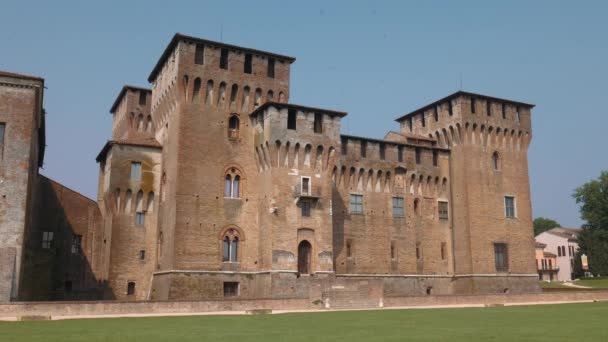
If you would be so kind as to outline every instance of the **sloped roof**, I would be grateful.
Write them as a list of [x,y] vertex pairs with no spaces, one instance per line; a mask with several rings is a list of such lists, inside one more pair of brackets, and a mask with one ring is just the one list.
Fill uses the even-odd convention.
[[96,158],[96,162],[101,162],[105,157],[111,146],[116,145],[136,146],[145,147],[157,148],[162,149],[162,145],[154,138],[132,138],[128,139],[114,140],[109,140],[104,146]]

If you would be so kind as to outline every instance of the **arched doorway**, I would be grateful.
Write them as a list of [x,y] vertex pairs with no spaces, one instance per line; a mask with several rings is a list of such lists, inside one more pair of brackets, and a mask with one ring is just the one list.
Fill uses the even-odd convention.
[[311,256],[311,252],[312,248],[310,243],[306,240],[302,240],[298,246],[298,274],[309,274],[310,272]]

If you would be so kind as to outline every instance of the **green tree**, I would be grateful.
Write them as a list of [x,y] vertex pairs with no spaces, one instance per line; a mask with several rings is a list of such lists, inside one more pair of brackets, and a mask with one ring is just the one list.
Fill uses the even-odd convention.
[[533,220],[534,234],[535,236],[545,231],[552,229],[552,228],[561,227],[561,225],[556,221],[548,218],[540,217],[539,217]]
[[589,182],[584,184],[575,190],[573,196],[580,207],[581,218],[586,221],[585,228],[607,230],[608,232],[608,171],[603,171],[598,179]]
[[589,266],[589,271],[596,275],[608,275],[608,171],[602,171],[599,178],[584,184],[575,190],[573,196],[580,207],[581,218],[586,221],[578,238],[580,251],[577,255],[577,259],[582,254],[587,254]]

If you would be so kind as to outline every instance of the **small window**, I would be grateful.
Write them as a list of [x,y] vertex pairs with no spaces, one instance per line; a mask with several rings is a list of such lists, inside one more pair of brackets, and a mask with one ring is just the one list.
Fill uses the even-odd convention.
[[503,102],[501,105],[502,110],[501,108],[502,112],[502,118],[505,119],[506,119],[506,106]]
[[302,177],[301,180],[301,194],[304,195],[310,195],[311,191],[311,178],[309,177]]
[[447,220],[449,218],[448,213],[448,202],[444,201],[439,201],[438,204],[438,213],[439,219],[443,220]]
[[409,131],[412,132],[413,132],[413,122],[412,117],[409,117],[408,119],[408,123]]
[[342,138],[341,141],[341,153],[343,156],[347,155],[348,151],[348,139]]
[[420,201],[417,197],[414,201],[413,205],[414,213],[419,216],[420,214]]
[[249,54],[245,54],[244,69],[244,73],[251,74],[252,72],[252,55],[248,53]]
[[384,143],[380,143],[379,148],[379,152],[380,158],[381,160],[385,160],[385,153],[386,147]]
[[273,58],[268,58],[267,75],[268,77],[273,78],[275,77],[275,59]]
[[508,269],[508,260],[507,245],[504,243],[494,243],[495,265],[497,271],[507,271]]
[[139,94],[139,105],[140,105],[144,106],[146,103],[147,94],[146,92],[142,90]]
[[402,197],[393,197],[392,200],[393,213],[393,217],[404,217],[404,198]]
[[134,295],[135,293],[135,289],[136,283],[131,281],[129,283],[128,281],[127,291],[127,295]]
[[236,168],[232,168],[226,173],[225,177],[224,198],[240,198],[240,187],[241,179],[240,172]]
[[491,116],[491,101],[487,100],[486,103],[486,108],[487,116]]
[[351,214],[363,214],[363,208],[362,195],[351,194],[350,197],[350,210]]
[[73,235],[72,239],[71,252],[73,254],[79,254],[81,253],[82,235]]
[[470,105],[471,103],[471,113],[475,113],[476,111],[476,100],[475,98],[471,98]]
[[53,246],[53,242],[54,232],[50,232],[44,231],[46,232],[42,232],[42,248],[45,249],[49,249]]
[[441,245],[441,258],[442,260],[446,260],[447,256],[447,244],[444,242],[442,242]]
[[520,112],[520,108],[518,107],[516,107],[516,119],[518,123],[519,123],[521,119]]
[[403,157],[404,148],[403,146],[399,146],[398,149],[398,162],[403,162],[404,158]]
[[234,115],[230,117],[228,124],[228,138],[233,139],[238,139],[239,135],[239,120],[238,116]]
[[225,48],[223,48],[221,49],[220,62],[220,68],[223,69],[228,69],[228,62],[229,50]]
[[4,123],[0,123],[0,145],[2,145],[4,144],[4,140],[6,124]]
[[138,226],[143,226],[145,222],[145,213],[143,212],[136,212],[135,215],[135,224]]
[[360,154],[362,158],[366,158],[367,146],[367,141],[361,141],[360,146]]
[[514,218],[516,217],[515,212],[515,198],[511,196],[506,196],[504,197],[505,207],[505,216],[509,218]]
[[141,162],[131,162],[131,181],[140,181],[141,179]]
[[391,259],[394,260],[396,260],[396,256],[397,257],[395,241],[391,241],[390,250]]
[[451,100],[449,100],[448,103],[448,112],[451,117],[453,114],[453,108]]
[[223,285],[223,289],[224,297],[234,297],[239,295],[239,283],[237,282],[224,282]]
[[437,167],[438,165],[438,154],[439,154],[437,150],[433,150],[433,166]]
[[422,127],[425,127],[426,126],[426,122],[425,115],[424,111],[420,113],[421,119],[421,123]]
[[315,113],[314,118],[314,133],[322,133],[323,129],[322,130],[323,124],[323,114],[319,113]]
[[493,170],[500,170],[501,165],[500,164],[500,154],[499,156],[498,152],[494,152],[492,156],[492,166]]
[[240,238],[239,240],[239,234],[235,228],[230,228],[224,235],[222,240],[223,250],[223,262],[238,262],[238,252]]
[[421,148],[417,147],[415,149],[415,160],[416,164],[421,164]]
[[140,250],[139,253],[139,260],[143,260],[141,261],[145,260],[145,250]]
[[434,113],[434,119],[436,123],[439,119],[438,110],[436,106],[432,109],[434,109],[433,115]]
[[351,258],[352,256],[352,240],[348,239],[346,242],[346,254],[347,258]]
[[301,210],[301,216],[304,217],[310,217],[311,215],[311,202],[306,200],[300,202]]
[[195,64],[199,64],[200,65],[204,64],[204,45],[202,44],[196,44],[195,55]]
[[416,244],[416,258],[417,260],[421,260],[422,258],[422,251],[421,244],[422,243],[418,242]]
[[288,112],[287,129],[296,130],[296,126],[297,114],[296,110],[292,109],[289,109]]

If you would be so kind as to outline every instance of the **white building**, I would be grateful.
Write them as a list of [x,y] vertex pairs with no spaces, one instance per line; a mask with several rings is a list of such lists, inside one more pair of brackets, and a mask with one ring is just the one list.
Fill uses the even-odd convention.
[[540,234],[535,237],[535,241],[546,245],[543,251],[556,254],[557,278],[558,281],[569,281],[573,279],[573,268],[575,255],[579,248],[577,238],[581,230],[574,228],[554,228]]

